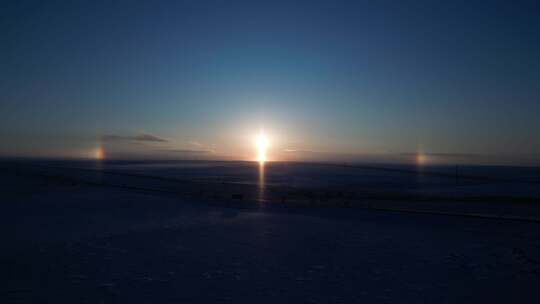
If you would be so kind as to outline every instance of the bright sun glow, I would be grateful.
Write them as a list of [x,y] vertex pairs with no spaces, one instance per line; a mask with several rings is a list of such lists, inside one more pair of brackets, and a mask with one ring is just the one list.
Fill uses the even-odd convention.
[[105,156],[105,152],[103,147],[98,147],[95,152],[95,158],[98,160],[104,160]]
[[262,162],[268,161],[267,160],[267,151],[269,144],[268,138],[267,138],[265,134],[261,133],[257,136],[255,142],[257,150],[257,161]]

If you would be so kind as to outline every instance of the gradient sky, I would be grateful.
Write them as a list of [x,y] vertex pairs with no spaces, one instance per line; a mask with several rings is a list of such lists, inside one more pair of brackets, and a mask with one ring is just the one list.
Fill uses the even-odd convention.
[[2,1],[0,5],[0,69],[2,73],[0,88],[0,154],[6,156],[47,156],[76,157],[93,155],[98,147],[104,147],[107,154],[119,157],[216,158],[249,159],[253,157],[253,137],[262,129],[271,139],[270,157],[276,159],[359,159],[375,155],[405,157],[420,151],[426,155],[476,159],[485,155],[518,163],[538,160],[540,153],[540,7],[539,1],[191,1]]

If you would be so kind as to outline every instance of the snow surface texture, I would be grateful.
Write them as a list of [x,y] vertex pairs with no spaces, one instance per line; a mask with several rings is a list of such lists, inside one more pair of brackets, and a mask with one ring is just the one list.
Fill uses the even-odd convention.
[[1,174],[0,214],[1,234],[5,244],[0,254],[1,272],[0,303],[215,303],[352,303],[359,302],[386,303],[537,303],[540,283],[540,224],[536,222],[382,211],[357,208],[266,208],[259,202],[256,208],[217,205],[205,200],[180,198],[163,193],[152,193],[113,187],[101,187],[26,175]]

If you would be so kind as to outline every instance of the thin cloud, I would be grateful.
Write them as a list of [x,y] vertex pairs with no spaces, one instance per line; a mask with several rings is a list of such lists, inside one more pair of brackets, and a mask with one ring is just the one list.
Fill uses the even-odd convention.
[[168,140],[149,134],[147,134],[143,133],[135,136],[131,136],[111,135],[105,135],[101,137],[102,140],[108,142],[134,141],[137,142],[168,142]]
[[162,138],[149,134],[141,134],[134,137],[134,140],[138,141],[142,141],[159,142],[168,142],[168,140]]
[[190,141],[189,144],[196,147],[201,147],[204,145],[200,143],[201,142],[195,141]]
[[294,149],[284,149],[283,151],[287,153],[321,153],[321,151],[308,150]]
[[[485,157],[490,155],[475,154],[473,153],[427,153],[421,152],[422,155],[434,157],[453,158],[466,158],[481,157]],[[414,153],[408,152],[410,153],[402,153],[399,155],[406,156],[415,156],[419,153]]]
[[196,140],[193,140],[188,142],[188,144],[194,148],[192,149],[185,149],[188,150],[194,150],[207,151],[211,153],[214,153],[215,151],[215,145],[213,144],[207,144]]
[[175,153],[182,154],[209,154],[215,152],[211,150],[201,150],[183,149],[169,149],[167,150],[160,150],[163,152]]

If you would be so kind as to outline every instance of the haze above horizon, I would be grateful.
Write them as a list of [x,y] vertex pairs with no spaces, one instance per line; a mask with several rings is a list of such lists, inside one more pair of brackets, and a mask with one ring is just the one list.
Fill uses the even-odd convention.
[[[0,157],[128,158],[147,159],[299,160],[370,161],[519,164],[540,164],[540,9],[538,1],[448,1],[441,3],[426,1],[37,1],[3,1],[0,5],[0,67],[4,76],[0,84]],[[263,130],[265,135],[264,150],[256,140]]]

